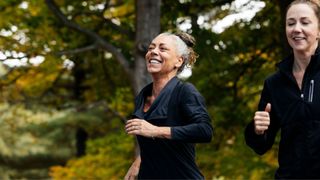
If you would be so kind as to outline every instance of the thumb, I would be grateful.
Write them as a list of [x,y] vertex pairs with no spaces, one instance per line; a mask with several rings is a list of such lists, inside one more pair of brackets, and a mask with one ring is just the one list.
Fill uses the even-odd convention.
[[270,113],[271,111],[271,104],[269,103],[268,102],[265,108],[265,112],[266,112]]

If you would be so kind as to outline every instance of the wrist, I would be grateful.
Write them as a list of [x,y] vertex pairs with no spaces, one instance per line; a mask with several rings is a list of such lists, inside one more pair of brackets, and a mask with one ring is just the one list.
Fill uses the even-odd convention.
[[171,139],[171,128],[169,127],[156,127],[156,128],[152,137],[153,138],[162,138]]
[[140,154],[136,159],[133,164],[133,166],[139,168],[140,167],[141,159]]

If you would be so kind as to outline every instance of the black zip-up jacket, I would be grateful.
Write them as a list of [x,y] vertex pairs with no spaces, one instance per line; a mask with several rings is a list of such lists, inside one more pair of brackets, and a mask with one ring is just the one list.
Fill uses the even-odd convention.
[[292,73],[293,61],[293,54],[278,64],[278,71],[265,80],[263,89],[258,107],[259,111],[264,111],[267,103],[271,103],[270,125],[267,131],[262,135],[255,134],[253,121],[246,127],[245,134],[246,143],[257,153],[261,155],[270,149],[274,143],[277,132],[281,128],[281,133],[278,158],[279,166],[275,174],[276,179],[294,178],[297,179],[304,178],[302,179],[320,178],[320,53],[319,47],[312,58],[304,74],[301,91]]
[[177,77],[173,77],[166,85],[155,100],[147,112],[143,111],[144,102],[147,96],[151,95],[152,87],[152,83],[145,87],[136,98],[135,105],[135,110],[132,117],[143,119],[156,126],[167,126],[171,127],[171,139],[149,138],[141,136],[137,136],[138,141],[140,148],[140,152],[141,160],[140,169],[138,179],[204,179],[195,162],[195,152],[194,143],[203,142],[210,142],[212,137],[213,130],[210,118],[205,107],[204,99],[191,83],[182,83]]

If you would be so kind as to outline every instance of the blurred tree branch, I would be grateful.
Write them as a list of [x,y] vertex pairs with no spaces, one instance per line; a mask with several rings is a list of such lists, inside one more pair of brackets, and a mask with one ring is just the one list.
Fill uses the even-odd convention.
[[83,28],[74,22],[70,21],[61,11],[57,5],[54,1],[55,0],[47,0],[45,1],[48,7],[54,14],[65,26],[88,36],[93,40],[103,49],[111,53],[115,56],[117,60],[122,66],[127,74],[131,74],[131,70],[128,61],[120,51],[120,50],[111,44],[106,41],[98,34],[94,32],[87,29]]

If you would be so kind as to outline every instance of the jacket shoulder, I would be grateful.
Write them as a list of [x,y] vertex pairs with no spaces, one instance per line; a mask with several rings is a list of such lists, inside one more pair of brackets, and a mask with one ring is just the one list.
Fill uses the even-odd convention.
[[273,73],[266,77],[268,78],[265,79],[265,83],[270,84],[271,82],[271,84],[275,83],[280,80],[283,76],[281,72],[279,70]]

